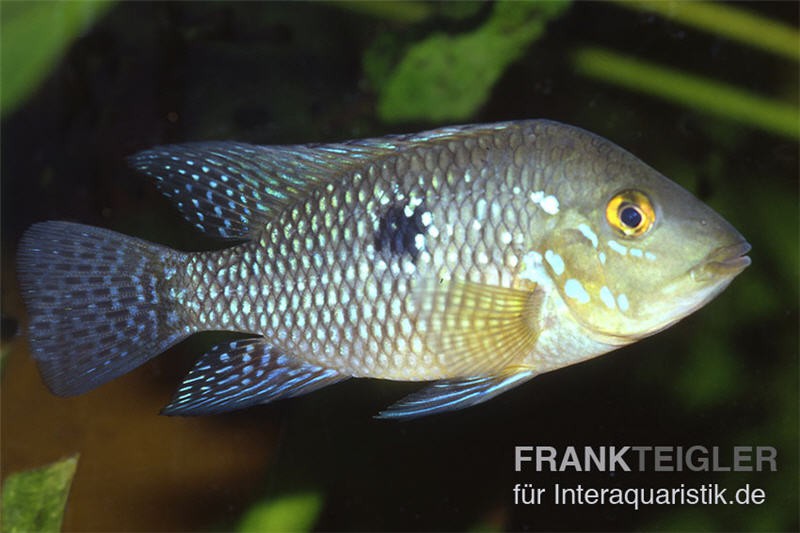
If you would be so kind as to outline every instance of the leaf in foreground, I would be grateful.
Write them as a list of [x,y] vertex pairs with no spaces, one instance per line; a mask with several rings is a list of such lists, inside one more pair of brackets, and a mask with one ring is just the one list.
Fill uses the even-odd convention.
[[43,532],[55,532],[60,530],[65,507],[74,473],[77,465],[78,455],[71,457],[44,467],[9,475],[5,482],[2,493],[2,532],[9,533],[34,531]]
[[304,492],[279,497],[257,504],[248,511],[243,518],[238,529],[241,533],[252,532],[300,532],[310,531],[317,520],[322,504],[322,498],[320,494],[315,492]]

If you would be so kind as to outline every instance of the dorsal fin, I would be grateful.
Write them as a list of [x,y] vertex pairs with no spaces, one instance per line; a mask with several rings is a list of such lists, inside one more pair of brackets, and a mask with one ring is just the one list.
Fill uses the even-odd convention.
[[275,213],[292,200],[304,196],[309,188],[352,173],[372,162],[422,144],[446,143],[491,133],[509,124],[455,126],[408,135],[397,135],[331,144],[261,146],[235,142],[205,142],[160,146],[133,155],[129,160],[132,167],[154,178],[161,192],[174,202],[187,220],[203,232],[226,239],[246,239],[255,236]]
[[210,142],[163,146],[137,153],[130,158],[131,166],[152,177],[163,194],[173,200],[186,219],[200,230],[225,239],[245,239],[254,236],[273,215],[290,201],[303,196],[309,187],[332,180],[391,152],[387,147],[360,143],[311,146],[258,146],[232,142]]

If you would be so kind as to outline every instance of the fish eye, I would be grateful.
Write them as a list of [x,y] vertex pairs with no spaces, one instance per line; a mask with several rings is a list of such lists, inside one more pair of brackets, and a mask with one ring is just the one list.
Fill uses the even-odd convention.
[[606,205],[606,218],[610,226],[624,237],[638,237],[646,233],[652,226],[655,221],[655,211],[649,198],[642,192],[634,190],[625,190],[614,195]]
[[634,230],[640,226],[643,221],[643,217],[638,207],[630,205],[620,208],[620,221],[627,227]]

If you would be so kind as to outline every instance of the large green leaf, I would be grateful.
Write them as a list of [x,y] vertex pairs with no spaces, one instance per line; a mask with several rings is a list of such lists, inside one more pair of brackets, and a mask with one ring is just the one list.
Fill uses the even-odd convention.
[[77,465],[78,455],[71,457],[41,468],[9,475],[5,482],[2,493],[2,528],[3,533],[32,532],[56,532],[60,530],[64,512],[71,484]]
[[109,7],[111,0],[76,0],[64,2],[43,1],[39,2],[15,1],[0,1],[0,77],[2,84],[0,95],[0,113],[5,114],[19,106],[45,77],[73,39]]
[[425,119],[431,121],[462,120],[471,116],[486,100],[494,84],[507,67],[524,53],[528,46],[543,34],[547,22],[558,15],[570,4],[565,1],[521,2],[498,1],[491,15],[484,25],[472,32],[453,36],[442,33],[436,33],[410,47],[382,88],[378,109],[381,119],[394,122]]

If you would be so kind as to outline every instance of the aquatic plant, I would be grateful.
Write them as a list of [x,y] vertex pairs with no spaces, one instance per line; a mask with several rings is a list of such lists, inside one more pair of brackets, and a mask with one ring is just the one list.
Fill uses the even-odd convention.
[[71,44],[74,38],[87,28],[113,4],[110,0],[76,0],[67,2],[0,2],[0,76],[3,86],[0,95],[0,114],[5,115],[19,106],[30,93],[34,91],[60,58],[65,48]]
[[60,531],[64,512],[72,480],[76,470],[79,456],[73,456],[40,468],[12,474],[5,480],[2,493],[2,524],[0,528],[4,533],[18,533],[33,532],[48,533]]

